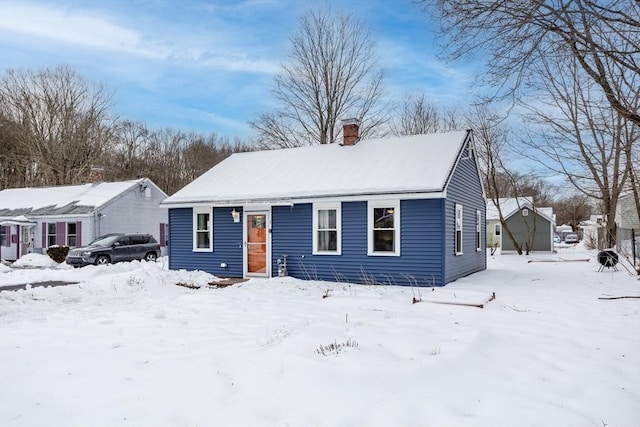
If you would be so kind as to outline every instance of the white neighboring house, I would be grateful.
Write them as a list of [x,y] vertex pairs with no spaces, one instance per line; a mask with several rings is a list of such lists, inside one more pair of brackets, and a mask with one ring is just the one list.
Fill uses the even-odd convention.
[[29,252],[42,253],[51,245],[67,245],[71,247],[79,247],[87,244],[99,236],[111,233],[147,233],[153,235],[160,243],[164,254],[167,237],[167,210],[159,207],[160,202],[167,198],[167,194],[148,178],[117,182],[97,182],[79,185],[35,188],[19,188],[0,190],[0,259],[14,260]]
[[[589,219],[580,222],[579,227],[581,231],[581,238],[588,247],[592,247],[600,249],[603,249],[605,245],[605,227],[606,223],[605,219],[605,215],[599,214],[591,214]],[[563,240],[566,235],[562,235]]]
[[634,198],[632,194],[628,194],[619,198],[616,211],[615,221],[618,227],[624,229],[635,230],[637,233],[640,232],[640,219],[637,212]]
[[629,194],[619,198],[616,210],[615,220],[617,227],[617,240],[618,250],[625,254],[633,255],[633,241],[635,241],[635,252],[636,258],[640,258],[640,220],[633,195]]
[[[552,252],[554,248],[553,238],[556,222],[556,217],[551,207],[535,207],[529,197],[521,197],[517,198],[500,198],[498,201],[504,218],[517,241],[524,247],[527,241],[533,240],[533,246],[532,251]],[[513,243],[504,235],[497,208],[493,201],[489,200],[487,204],[486,214],[487,246],[500,248],[504,251],[514,250]],[[535,231],[535,239],[531,234]]]

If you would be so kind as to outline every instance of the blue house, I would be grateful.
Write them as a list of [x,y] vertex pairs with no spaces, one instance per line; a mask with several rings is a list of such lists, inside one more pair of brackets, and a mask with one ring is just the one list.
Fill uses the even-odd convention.
[[223,277],[273,277],[283,273],[282,264],[286,260],[286,274],[299,278],[359,283],[440,286],[486,268],[485,243],[485,198],[471,131],[362,140],[358,140],[358,124],[350,121],[344,128],[344,143],[234,154],[161,203],[169,210],[169,265],[171,269],[201,270]]

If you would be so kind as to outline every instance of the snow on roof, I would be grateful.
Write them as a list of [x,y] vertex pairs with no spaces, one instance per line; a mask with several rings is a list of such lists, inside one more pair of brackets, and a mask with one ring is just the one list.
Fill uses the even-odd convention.
[[87,213],[104,204],[133,186],[145,180],[145,178],[135,180],[116,182],[102,182],[94,184],[87,184],[68,186],[29,188],[21,188],[7,189],[0,191],[0,215],[4,216],[15,215],[25,215],[74,214]]
[[[531,209],[535,206],[534,205],[530,197],[519,197],[517,198],[501,198],[497,200],[501,208],[504,218],[509,218],[522,207],[527,207]],[[486,214],[486,218],[488,221],[493,220],[499,220],[499,215],[498,210],[493,200],[490,200],[490,203],[487,203]],[[536,205],[535,209],[539,214],[555,224],[555,215],[552,207],[537,207]]]
[[352,146],[336,144],[234,154],[217,165],[164,201],[164,205],[199,202],[224,203],[276,200],[286,200],[300,198],[414,192],[438,192],[443,190],[467,135],[465,131],[447,133],[363,140]]

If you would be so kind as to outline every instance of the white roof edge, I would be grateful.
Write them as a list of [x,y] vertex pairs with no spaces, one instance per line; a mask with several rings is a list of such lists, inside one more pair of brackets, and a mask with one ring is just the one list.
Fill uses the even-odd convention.
[[[144,182],[149,182],[158,190],[163,194],[165,198],[169,197],[157,184],[147,177],[142,177],[135,180],[130,180],[133,183],[128,187],[110,199],[106,201],[100,205],[95,205],[93,212],[97,211],[106,207],[114,202],[124,195],[123,194],[129,191],[136,186]],[[125,182],[130,181],[128,180],[124,181],[113,181],[116,182]]]
[[176,202],[161,203],[159,207],[166,208],[187,208],[197,206],[215,206],[219,207],[226,206],[237,206],[261,204],[273,206],[320,202],[330,202],[343,201],[348,202],[355,201],[382,200],[393,200],[398,199],[402,200],[425,199],[437,199],[446,197],[446,192],[435,191],[433,192],[390,193],[378,193],[354,195],[306,197],[282,199],[257,199],[235,200],[199,200]]
[[473,136],[473,129],[467,129],[464,137],[461,144],[458,152],[450,169],[442,191],[446,191],[448,187],[453,176],[453,174],[461,158],[466,145],[469,143],[473,148],[475,152],[473,157],[475,162],[483,198],[485,201],[485,205],[487,199],[485,190],[484,185],[484,181],[481,175],[481,171],[477,154],[477,150],[475,148],[475,142]]
[[535,211],[536,213],[555,225],[555,220],[549,216],[544,212],[545,209],[549,209],[551,207],[538,207],[534,205],[532,201],[528,200],[522,200],[524,201],[519,201],[517,206],[509,213],[504,215],[505,220],[511,217],[517,212],[519,212],[521,208],[526,207],[530,209]]
[[[105,207],[109,205],[119,198],[126,192],[130,191],[133,187],[140,184],[146,178],[140,178],[135,180],[131,180],[132,184],[122,191],[110,199],[99,205],[94,206],[94,212]],[[126,181],[119,181],[122,182],[127,182],[128,180]]]

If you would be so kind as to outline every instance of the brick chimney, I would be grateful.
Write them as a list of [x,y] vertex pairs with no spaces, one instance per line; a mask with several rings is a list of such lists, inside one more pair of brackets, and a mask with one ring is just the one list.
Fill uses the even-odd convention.
[[104,168],[96,167],[91,167],[90,172],[90,178],[93,185],[103,182],[104,176]]
[[359,120],[355,118],[348,119],[342,120],[343,128],[343,145],[350,145],[348,146],[354,145],[358,142],[359,138]]

